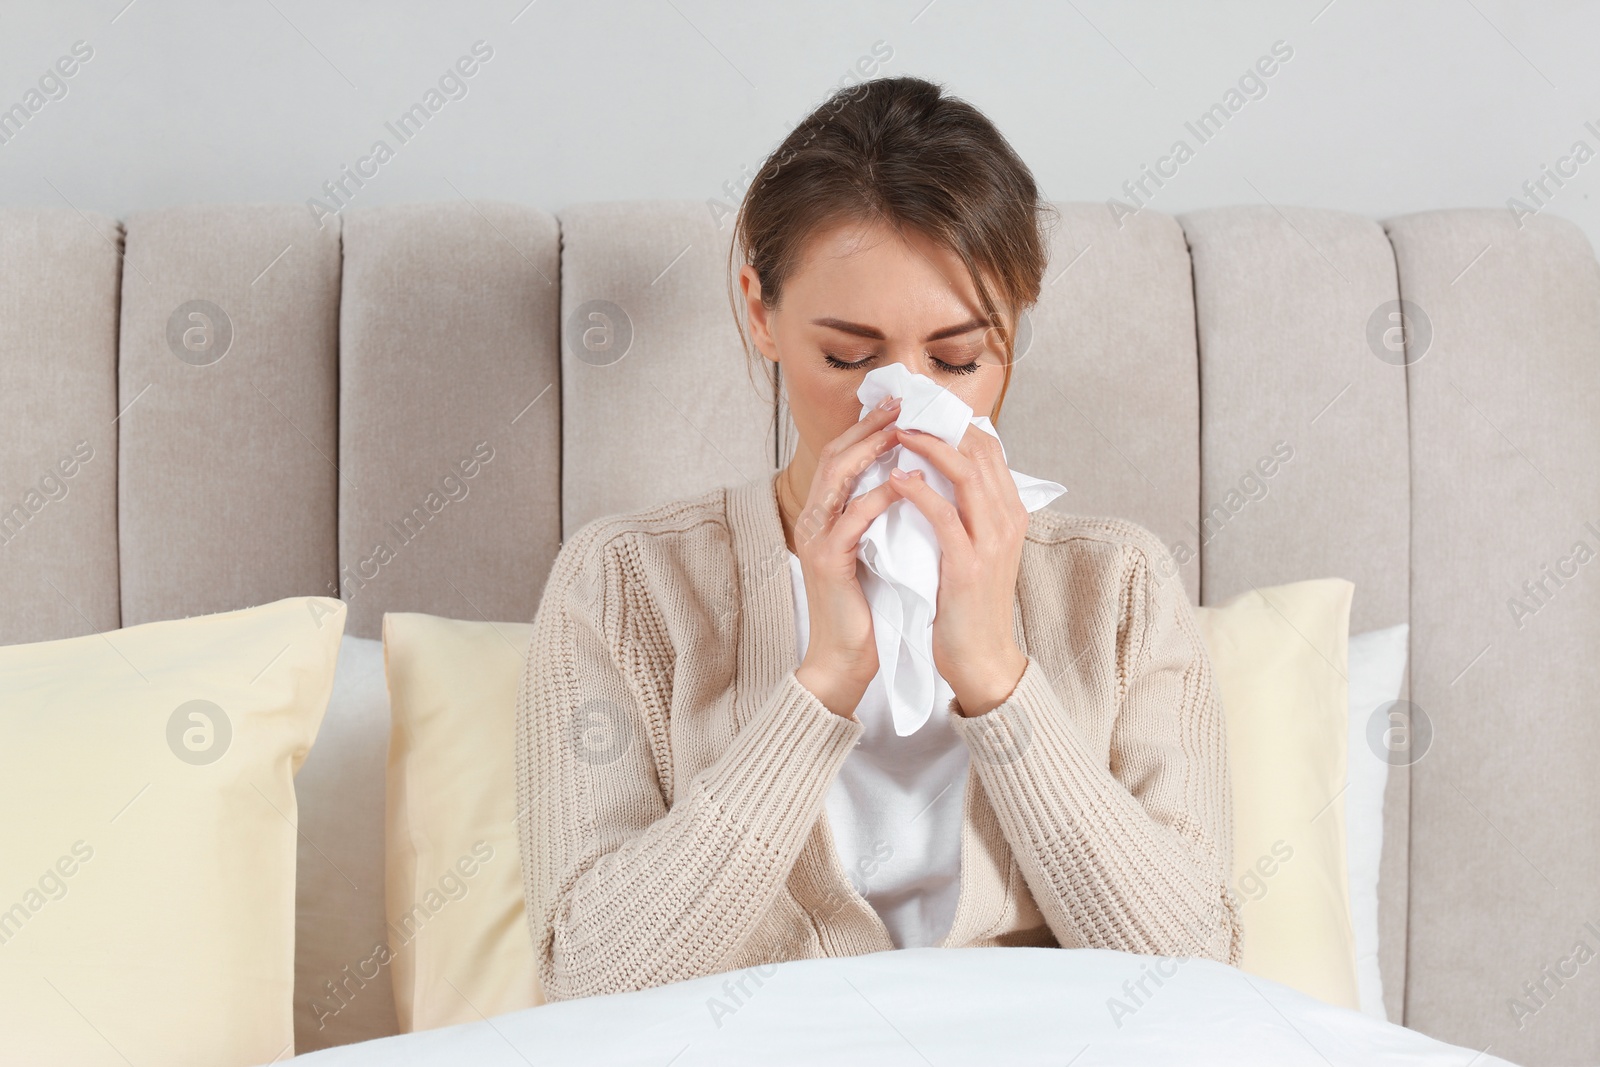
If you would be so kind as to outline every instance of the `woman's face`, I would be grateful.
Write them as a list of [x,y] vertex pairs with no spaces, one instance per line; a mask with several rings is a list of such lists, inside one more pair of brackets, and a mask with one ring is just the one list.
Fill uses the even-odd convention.
[[951,390],[979,415],[990,415],[1002,392],[1004,351],[999,332],[988,328],[970,278],[958,255],[911,230],[902,234],[881,223],[847,223],[817,232],[808,240],[801,266],[786,282],[779,309],[770,311],[761,303],[760,283],[751,265],[741,269],[741,284],[747,299],[752,339],[765,357],[779,364],[800,442],[795,459],[810,473],[821,448],[858,421],[861,404],[855,393],[867,371],[897,362]]

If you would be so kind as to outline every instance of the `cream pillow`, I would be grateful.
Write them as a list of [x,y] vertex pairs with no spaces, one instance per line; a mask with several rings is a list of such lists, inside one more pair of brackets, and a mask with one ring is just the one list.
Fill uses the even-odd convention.
[[1241,593],[1220,605],[1196,608],[1195,615],[1211,660],[1225,716],[1234,814],[1232,889],[1240,900],[1244,927],[1242,970],[1285,984],[1337,1006],[1360,1010],[1347,869],[1345,813],[1341,795],[1346,783],[1348,702],[1347,670],[1349,612],[1354,586],[1347,580],[1327,577]]
[[[414,613],[384,615],[384,649],[392,715],[388,787],[387,907],[396,1008],[403,1032],[449,1025],[542,1004],[525,916],[514,808],[514,704],[532,624],[471,622]],[[1242,594],[1221,605],[1194,609],[1225,709],[1234,804],[1234,892],[1241,898],[1245,932],[1243,968],[1343,1007],[1359,1008],[1346,864],[1343,804],[1331,803],[1345,787],[1348,613],[1354,584],[1342,579],[1317,579]]]
[[298,597],[231,612],[143,624],[101,634],[0,648],[0,858],[0,1039],[6,1062],[244,1066],[292,1056],[297,808],[293,778],[315,740],[330,692],[346,613],[342,602],[325,597]]
[[385,613],[382,633],[392,716],[387,785],[386,899],[395,1007],[402,1032],[452,1025],[541,1004],[531,938],[526,924],[514,796],[514,704],[533,625],[462,621],[415,613]]

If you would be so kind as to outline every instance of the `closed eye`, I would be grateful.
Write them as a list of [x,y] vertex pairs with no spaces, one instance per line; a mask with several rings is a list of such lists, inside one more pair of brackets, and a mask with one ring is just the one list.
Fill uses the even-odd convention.
[[[869,365],[878,359],[875,353],[849,362],[832,353],[824,351],[825,362],[831,367],[846,370],[860,369]],[[978,368],[978,359],[962,364],[951,364],[930,355],[931,362],[945,372],[958,375],[974,373]]]

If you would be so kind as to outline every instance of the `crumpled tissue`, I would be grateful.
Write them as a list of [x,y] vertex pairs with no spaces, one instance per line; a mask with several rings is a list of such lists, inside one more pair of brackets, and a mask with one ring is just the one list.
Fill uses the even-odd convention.
[[[941,550],[934,529],[912,501],[898,498],[873,520],[857,546],[858,578],[873,614],[880,673],[898,736],[912,735],[928,721],[936,707],[945,708],[954,693],[936,670],[931,651],[932,627],[936,612]],[[925,431],[958,448],[969,424],[1000,438],[988,416],[975,417],[970,406],[932,379],[895,362],[867,373],[856,393],[863,406],[859,418],[865,418],[886,395],[903,398],[896,422],[900,427]],[[954,484],[921,456],[899,444],[887,451],[858,477],[851,499],[887,482],[893,469],[922,470],[925,481],[950,502],[955,503]],[[1068,491],[1062,484],[1010,471],[1022,501],[1031,513]]]

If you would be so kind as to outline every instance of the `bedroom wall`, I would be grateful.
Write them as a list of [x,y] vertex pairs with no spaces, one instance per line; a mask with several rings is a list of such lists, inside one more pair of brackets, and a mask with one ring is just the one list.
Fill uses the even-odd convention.
[[[1576,142],[1600,152],[1600,74],[1585,46],[1600,37],[1600,5],[1439,0],[1394,5],[1365,0],[1158,5],[1103,2],[978,4],[965,0],[832,0],[769,14],[730,0],[574,4],[545,0],[317,4],[314,0],[77,0],[32,4],[9,0],[0,9],[0,109],[31,106],[27,120],[0,126],[0,205],[63,205],[120,216],[142,208],[199,202],[288,201],[329,213],[350,206],[464,198],[506,199],[557,211],[576,201],[664,197],[703,200],[714,217],[731,213],[750,175],[793,123],[854,72],[921,75],[943,82],[997,119],[1053,199],[1147,203],[1167,213],[1221,204],[1270,203],[1338,208],[1377,217],[1438,207],[1523,205],[1571,217],[1598,243],[1597,163]],[[389,127],[416,103],[435,105],[418,128]],[[1208,131],[1192,124],[1218,103],[1227,115]]]

